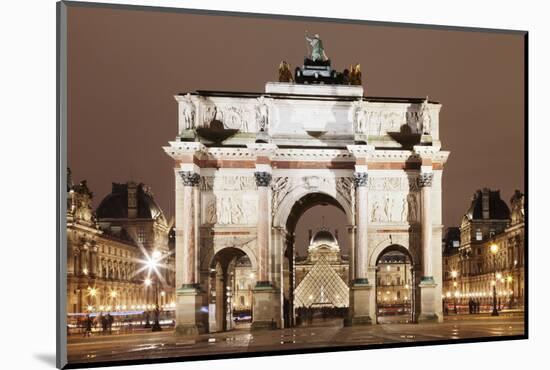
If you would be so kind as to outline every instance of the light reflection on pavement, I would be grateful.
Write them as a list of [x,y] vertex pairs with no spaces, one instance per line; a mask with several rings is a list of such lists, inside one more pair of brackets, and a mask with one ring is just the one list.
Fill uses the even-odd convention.
[[76,335],[69,338],[68,349],[68,363],[178,357],[214,354],[225,354],[260,351],[273,351],[293,349],[318,348],[376,344],[421,342],[448,339],[452,340],[482,337],[520,335],[524,334],[523,313],[502,315],[498,317],[480,316],[473,317],[469,316],[446,318],[445,323],[415,324],[394,324],[346,327],[341,325],[305,327],[261,331],[237,330],[221,333],[210,333],[191,338],[175,337],[173,331],[169,331],[89,337],[85,338]]

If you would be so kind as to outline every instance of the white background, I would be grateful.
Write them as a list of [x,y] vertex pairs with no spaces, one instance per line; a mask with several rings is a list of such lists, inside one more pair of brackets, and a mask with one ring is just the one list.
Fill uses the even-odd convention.
[[[55,361],[55,124],[55,44],[55,4],[54,0],[22,1],[3,1],[0,16],[1,53],[0,62],[0,152],[1,156],[0,249],[0,363],[2,368],[53,368]],[[362,351],[199,362],[135,366],[131,369],[209,369],[213,366],[244,369],[318,368],[322,369],[390,367],[412,369],[455,369],[545,367],[538,364],[548,351],[549,327],[549,246],[545,239],[548,211],[547,181],[548,157],[546,150],[550,124],[548,120],[550,27],[549,14],[544,1],[447,1],[363,1],[331,0],[215,1],[111,1],[122,3],[343,18],[526,30],[530,31],[529,62],[529,123],[529,194],[530,238],[529,242],[530,278],[530,340],[522,341]]]

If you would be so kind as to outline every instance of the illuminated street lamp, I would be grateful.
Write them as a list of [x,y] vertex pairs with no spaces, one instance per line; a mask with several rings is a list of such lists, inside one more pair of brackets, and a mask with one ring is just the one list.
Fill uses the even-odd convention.
[[[146,291],[146,299],[148,302],[148,289],[150,285],[151,287],[152,281],[148,276],[144,281],[144,283]],[[144,328],[151,328],[150,320],[149,319],[149,312],[146,312],[146,322],[144,326]],[[144,307],[147,309],[148,309],[148,304]]]
[[492,243],[490,246],[490,251],[493,255],[493,259],[494,275],[495,280],[493,282],[493,309],[491,315],[492,316],[499,316],[499,314],[497,309],[497,305],[496,284],[497,280],[496,267],[496,254],[498,253],[499,249],[498,245],[496,243]]
[[451,273],[453,280],[453,288],[455,289],[454,300],[453,298],[454,306],[454,310],[455,316],[458,312],[457,305],[457,292],[458,294],[457,285],[458,285],[456,280],[458,273],[456,270],[451,271]]

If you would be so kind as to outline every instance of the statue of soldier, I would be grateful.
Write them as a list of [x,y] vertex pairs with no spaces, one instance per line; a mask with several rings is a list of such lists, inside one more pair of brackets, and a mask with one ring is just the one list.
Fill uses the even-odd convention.
[[309,37],[306,30],[305,37],[306,41],[310,43],[311,49],[310,58],[313,62],[324,61],[329,60],[325,52],[322,41],[320,38],[319,34],[315,34],[313,37]]

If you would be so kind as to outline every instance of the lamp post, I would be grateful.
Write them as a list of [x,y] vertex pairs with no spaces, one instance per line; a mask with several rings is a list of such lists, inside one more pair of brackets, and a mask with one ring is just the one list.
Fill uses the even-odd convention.
[[514,294],[513,293],[513,284],[512,286],[513,279],[512,275],[508,275],[506,281],[507,279],[507,286],[509,289],[509,296],[510,294],[509,303],[509,309],[512,309],[513,305]]
[[[160,263],[163,258],[162,253],[158,250],[154,250],[149,257],[147,256],[146,264],[146,268],[148,269],[147,277],[144,282],[147,288],[152,285],[153,281],[150,276],[153,270],[158,275],[159,273],[157,269],[160,265]],[[152,331],[161,331],[162,329],[160,325],[159,318],[160,313],[159,310],[159,301],[158,297],[159,293],[159,277],[154,279],[155,287],[154,295],[155,294],[154,322],[152,327]],[[149,329],[151,326],[149,320],[149,312],[146,316],[147,321],[144,327]]]
[[453,279],[453,286],[455,290],[454,299],[454,310],[455,316],[458,312],[457,307],[457,292],[458,294],[457,287],[457,280],[456,282],[457,275],[457,271],[453,270],[451,273],[451,275]]
[[499,316],[499,314],[497,308],[497,303],[496,284],[497,280],[496,273],[496,254],[498,253],[499,249],[498,244],[494,243],[490,245],[490,251],[493,255],[493,265],[494,269],[493,274],[494,279],[493,284],[493,309],[491,315],[492,316]]
[[146,316],[146,322],[144,326],[144,328],[151,328],[151,325],[149,319],[149,293],[148,295],[149,289],[147,289],[151,286],[152,282],[152,281],[148,276],[144,281],[144,283],[146,291]]

